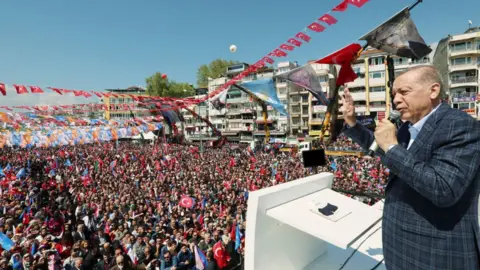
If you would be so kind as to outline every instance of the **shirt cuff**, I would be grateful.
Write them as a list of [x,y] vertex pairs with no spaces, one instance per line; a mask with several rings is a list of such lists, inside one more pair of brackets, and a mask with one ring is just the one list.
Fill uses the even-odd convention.
[[399,144],[394,144],[390,145],[385,153],[385,154],[389,152],[392,148],[398,145]]

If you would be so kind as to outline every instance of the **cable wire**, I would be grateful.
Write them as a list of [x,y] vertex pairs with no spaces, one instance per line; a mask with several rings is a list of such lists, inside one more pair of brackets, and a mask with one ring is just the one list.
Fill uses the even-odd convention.
[[[381,226],[380,226],[367,236],[358,246],[352,253],[345,261],[339,269],[340,270],[342,270],[348,262],[351,259],[361,246],[363,244],[374,234],[380,229],[381,229]],[[380,264],[382,262],[383,262],[383,258],[382,261],[374,267],[372,270],[376,269]]]

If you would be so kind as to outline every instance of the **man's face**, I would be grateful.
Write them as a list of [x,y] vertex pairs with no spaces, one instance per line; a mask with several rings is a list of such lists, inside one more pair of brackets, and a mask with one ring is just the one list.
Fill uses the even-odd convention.
[[401,117],[403,121],[409,121],[414,124],[428,114],[433,109],[432,100],[438,96],[440,88],[438,87],[433,87],[429,84],[421,81],[422,71],[420,70],[415,70],[406,73],[398,77],[394,82],[393,90],[394,98],[394,102],[398,111],[401,113]]

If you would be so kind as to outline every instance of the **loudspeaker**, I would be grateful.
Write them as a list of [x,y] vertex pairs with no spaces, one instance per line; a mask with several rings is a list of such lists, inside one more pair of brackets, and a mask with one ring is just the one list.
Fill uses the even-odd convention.
[[326,158],[324,149],[314,149],[316,150],[303,151],[302,154],[303,160],[303,164],[305,168],[309,167],[324,166],[326,165]]

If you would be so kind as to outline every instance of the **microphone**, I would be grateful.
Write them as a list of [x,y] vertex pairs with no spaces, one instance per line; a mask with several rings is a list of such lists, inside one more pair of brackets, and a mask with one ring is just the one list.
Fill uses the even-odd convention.
[[[392,123],[394,123],[394,124],[399,120],[401,116],[400,112],[396,110],[392,110],[390,113],[388,120]],[[378,149],[378,145],[376,141],[374,141],[369,148],[368,153],[368,155],[372,157],[374,156],[377,149]]]

